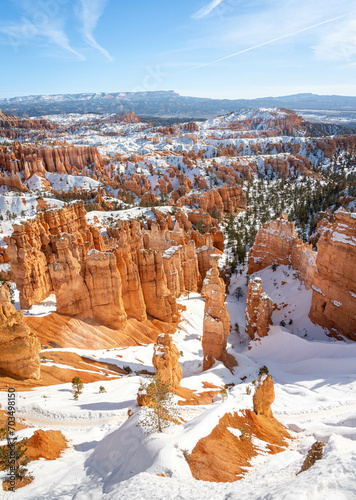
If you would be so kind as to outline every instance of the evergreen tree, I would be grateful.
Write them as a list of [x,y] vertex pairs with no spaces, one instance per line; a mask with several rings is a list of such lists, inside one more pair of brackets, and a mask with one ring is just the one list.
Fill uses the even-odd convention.
[[139,424],[148,432],[161,432],[173,422],[175,422],[179,417],[177,409],[173,401],[174,394],[171,391],[171,383],[163,381],[157,372],[154,376],[150,377],[148,381],[142,383],[140,387],[139,391],[146,394],[147,406],[142,408],[143,412]]
[[0,470],[6,471],[10,476],[16,480],[14,481],[20,480],[26,477],[31,480],[34,478],[28,474],[27,464],[30,460],[26,454],[27,450],[26,443],[27,445],[27,439],[19,441],[18,442],[16,437],[11,437],[12,432],[10,432],[7,423],[1,431],[6,436],[7,444],[0,447]]

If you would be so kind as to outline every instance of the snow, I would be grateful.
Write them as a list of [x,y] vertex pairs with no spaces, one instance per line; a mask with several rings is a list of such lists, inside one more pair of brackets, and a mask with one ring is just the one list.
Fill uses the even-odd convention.
[[332,234],[332,241],[340,242],[354,246],[356,246],[356,238],[351,236],[348,236],[342,233],[335,231]]
[[[78,402],[73,399],[70,384],[38,388],[17,394],[17,417],[34,426],[21,432],[23,436],[29,436],[38,428],[60,429],[72,444],[55,462],[37,461],[29,464],[36,480],[25,489],[14,494],[14,499],[34,500],[68,498],[78,500],[102,498],[108,500],[122,497],[151,499],[212,498],[290,499],[339,498],[352,499],[355,493],[356,437],[355,426],[356,397],[356,344],[330,339],[320,327],[313,330],[305,312],[311,294],[298,279],[294,279],[287,266],[279,266],[275,272],[268,268],[258,273],[263,281],[263,288],[276,300],[283,301],[288,306],[273,315],[273,325],[267,337],[249,342],[244,333],[244,301],[228,294],[227,302],[232,324],[239,322],[240,336],[233,330],[228,340],[228,351],[236,357],[238,365],[232,373],[219,362],[203,373],[201,340],[204,310],[204,301],[199,294],[191,293],[189,298],[181,297],[178,301],[188,309],[181,313],[182,321],[172,339],[183,356],[179,359],[183,370],[182,386],[201,392],[204,381],[222,388],[229,384],[227,400],[216,397],[211,405],[178,407],[185,424],[173,425],[162,434],[146,434],[138,424],[141,412],[136,405],[136,394],[143,378],[134,372],[143,369],[153,372],[152,359],[153,345],[94,351],[77,349],[46,349],[45,353],[58,352],[74,352],[86,357],[120,366],[129,365],[133,371],[131,375],[118,378],[107,376],[105,381],[86,384]],[[265,443],[254,438],[262,454],[252,461],[245,478],[235,483],[206,483],[193,479],[183,454],[189,453],[200,439],[208,435],[225,413],[252,407],[252,396],[246,393],[247,385],[254,390],[252,381],[258,379],[259,367],[267,365],[275,383],[276,398],[272,407],[274,415],[289,428],[295,439],[290,448],[274,456],[266,455]],[[324,458],[307,471],[297,476],[307,451],[315,440],[326,441]],[[240,275],[232,280],[230,292],[240,286],[246,298],[246,276]],[[293,308],[293,323],[284,327],[278,326],[281,316]],[[49,297],[43,304],[31,307],[31,314],[41,314],[54,297]],[[230,432],[239,439],[240,430],[229,428]],[[5,406],[6,394],[0,393],[0,402]],[[99,393],[99,385],[104,385],[106,393]],[[128,408],[135,414],[127,419]],[[48,360],[49,365],[58,364]]]
[[63,191],[68,192],[72,191],[76,186],[78,190],[81,188],[85,190],[97,189],[100,185],[100,183],[88,177],[82,176],[75,176],[66,174],[62,174],[52,173],[46,172],[45,177],[50,183],[53,189],[57,191]]

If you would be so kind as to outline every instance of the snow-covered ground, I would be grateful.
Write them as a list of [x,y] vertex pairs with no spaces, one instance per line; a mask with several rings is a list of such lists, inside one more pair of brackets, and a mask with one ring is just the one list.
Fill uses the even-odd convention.
[[[136,403],[137,389],[145,376],[134,373],[141,370],[153,371],[152,361],[153,345],[95,351],[85,351],[77,349],[54,349],[45,351],[71,351],[96,360],[115,364],[120,367],[129,365],[134,372],[119,379],[108,377],[106,381],[86,384],[78,402],[73,399],[70,384],[39,388],[17,394],[17,417],[31,427],[19,432],[19,436],[30,436],[37,428],[61,430],[71,445],[57,461],[38,460],[29,464],[35,478],[33,483],[13,494],[11,498],[36,499],[112,500],[123,497],[134,499],[233,499],[237,498],[310,500],[353,499],[356,493],[356,344],[329,338],[323,330],[311,324],[306,313],[310,305],[311,294],[286,266],[280,266],[274,273],[270,268],[260,272],[266,290],[274,301],[283,301],[287,306],[273,315],[274,325],[266,338],[249,342],[243,332],[247,277],[243,275],[233,280],[226,301],[232,325],[238,322],[241,334],[232,331],[227,348],[239,362],[233,374],[218,361],[209,371],[202,372],[202,350],[201,343],[204,301],[199,294],[190,294],[190,298],[182,297],[179,302],[187,307],[173,340],[182,354],[180,361],[183,371],[182,386],[203,392],[203,381],[221,387],[230,383],[226,402],[219,397],[211,405],[178,407],[185,425],[171,427],[162,435],[156,434],[146,435],[138,424],[140,416]],[[225,413],[252,407],[253,381],[258,378],[258,369],[267,365],[275,383],[276,398],[272,408],[275,416],[289,428],[294,439],[288,450],[273,456],[263,455],[253,462],[245,478],[235,483],[207,483],[193,479],[183,454],[190,451],[201,438],[207,436]],[[308,449],[315,440],[325,440],[324,458],[307,471],[297,475]],[[240,285],[244,296],[238,301],[232,293]],[[283,327],[278,324],[290,314],[294,322]],[[0,392],[0,403],[5,406],[6,394]],[[104,385],[107,393],[99,393],[99,385]],[[126,418],[129,409],[135,413],[130,419]],[[252,389],[252,395],[246,394],[247,385]]]

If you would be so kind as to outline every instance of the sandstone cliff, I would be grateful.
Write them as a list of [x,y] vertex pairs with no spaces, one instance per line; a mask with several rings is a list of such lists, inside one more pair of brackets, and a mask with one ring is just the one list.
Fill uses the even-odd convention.
[[8,289],[5,285],[0,287],[0,370],[8,374],[22,378],[29,378],[38,380],[40,377],[40,363],[39,352],[41,349],[41,344],[35,335],[30,332],[30,329],[24,321],[23,312],[21,311],[16,312],[15,308],[11,303]]
[[210,267],[209,256],[218,250],[212,242],[221,247],[223,243],[219,230],[203,235],[192,229],[184,231],[177,221],[173,228],[172,218],[156,210],[156,221],[117,221],[116,226],[107,227],[107,236],[103,237],[98,227],[87,224],[85,207],[81,201],[58,209],[39,213],[34,219],[15,226],[7,251],[16,284],[19,290],[21,308],[26,309],[43,300],[51,293],[55,293],[57,300],[57,313],[84,319],[92,319],[101,324],[117,328],[124,328],[128,317],[144,322],[148,317],[171,323],[180,321],[176,299],[182,294],[200,291],[205,274]]
[[200,194],[196,193],[178,198],[175,203],[179,208],[185,205],[192,206],[197,205],[206,212],[212,212],[214,209],[219,211],[232,212],[239,210],[245,210],[247,206],[246,197],[242,189],[236,186],[232,187],[227,187],[223,186],[223,187],[211,190]]
[[312,303],[309,316],[313,322],[317,323],[335,333],[339,332],[356,341],[356,218],[355,214],[342,211],[335,212],[334,222],[325,221],[324,229],[320,229],[321,235],[317,247],[318,249],[316,263],[317,270],[314,276]]
[[280,218],[274,220],[269,224],[264,224],[263,228],[259,230],[256,236],[254,244],[249,253],[248,260],[248,273],[249,275],[273,264],[280,265],[292,265],[294,269],[298,271],[300,279],[304,280],[307,287],[312,286],[315,267],[316,252],[312,250],[312,246],[304,243],[297,235],[295,231],[294,223],[288,221],[287,214],[283,214]]
[[47,147],[38,148],[28,145],[23,145],[19,143],[13,143],[11,148],[4,146],[0,146],[0,166],[2,170],[0,178],[0,185],[6,185],[20,189],[26,189],[17,178],[19,173],[23,173],[26,180],[36,173],[42,174],[49,172],[63,174],[70,173],[75,175],[81,173],[88,165],[92,165],[100,171],[104,163],[96,148],[87,146],[80,147],[70,146],[61,146],[53,148]]

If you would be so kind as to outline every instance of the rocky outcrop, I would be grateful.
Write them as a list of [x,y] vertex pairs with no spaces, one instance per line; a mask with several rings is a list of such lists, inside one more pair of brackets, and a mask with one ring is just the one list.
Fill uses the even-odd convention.
[[258,415],[263,415],[269,418],[273,418],[273,414],[271,408],[272,403],[274,402],[275,396],[274,387],[274,383],[270,375],[262,374],[256,384],[256,388],[253,397],[253,404],[254,412]]
[[50,430],[44,431],[39,429],[26,441],[26,455],[32,460],[37,460],[41,458],[48,460],[54,460],[60,457],[61,453],[68,447],[67,441],[61,431]]
[[152,361],[156,372],[164,383],[169,383],[172,389],[180,387],[180,382],[183,376],[181,368],[178,361],[180,356],[177,347],[173,344],[172,339],[169,334],[164,334],[158,335],[157,342],[154,347],[154,353]]
[[7,286],[5,285],[0,288],[0,368],[5,374],[22,378],[39,380],[40,376],[40,362],[39,353],[41,349],[41,344],[35,335],[30,332],[30,329],[24,321],[23,313],[21,310],[16,312],[15,308],[10,301],[10,295]]
[[[89,250],[94,247],[94,239],[85,219],[86,212],[82,203],[78,203],[61,209],[40,213],[35,218],[20,225],[14,225],[14,231],[10,239],[7,251],[17,286],[20,292],[20,303],[22,309],[27,309],[34,304],[42,301],[53,291],[53,287],[48,265],[54,263],[56,259],[56,249],[53,238],[63,233],[69,234],[68,241],[69,249],[74,255],[74,259],[82,261]],[[101,246],[101,239],[97,244]],[[57,237],[59,248],[60,243]]]
[[202,280],[210,266],[209,257],[216,249],[213,244],[213,238],[219,247],[223,244],[218,229],[204,235],[192,229],[184,231],[177,221],[174,226],[171,217],[156,211],[156,220],[151,220],[147,223],[138,220],[126,221],[117,221],[116,226],[107,227],[107,236],[103,237],[100,228],[87,224],[83,201],[58,209],[39,213],[35,218],[15,227],[7,251],[16,284],[19,290],[21,307],[26,309],[48,297],[53,292],[57,299],[57,313],[84,319],[93,319],[101,324],[117,328],[124,327],[128,317],[144,322],[148,317],[171,323],[180,321],[176,300],[180,295],[201,290]]
[[256,277],[250,280],[247,291],[247,297],[245,314],[246,322],[246,333],[251,337],[249,338],[254,339],[256,334],[260,337],[267,336],[272,321],[273,303],[270,297],[265,293],[263,291],[261,278]]
[[11,129],[16,128],[42,130],[56,130],[59,128],[58,125],[44,119],[35,119],[37,120],[30,119],[26,119],[10,114],[2,112],[0,108],[0,128]]
[[225,284],[219,275],[218,262],[221,256],[217,255],[210,255],[211,268],[203,282],[202,294],[205,298],[204,318],[202,343],[204,360],[203,361],[203,369],[207,370],[214,364],[215,360],[220,360],[231,366],[236,365],[236,362],[232,356],[228,355],[226,350],[227,340],[230,333],[230,319],[225,306]]
[[297,475],[309,469],[314,465],[317,460],[321,460],[323,457],[323,451],[326,443],[321,441],[316,441],[309,450],[301,468]]
[[138,266],[143,294],[146,306],[147,314],[162,321],[173,322],[177,322],[179,318],[177,306],[175,299],[167,287],[167,283],[166,276],[164,272],[162,252],[151,250],[140,250],[138,254]]
[[49,172],[63,174],[80,174],[89,164],[101,170],[103,165],[103,161],[96,148],[87,146],[80,147],[72,146],[61,146],[53,148],[46,147],[38,148],[17,143],[13,143],[12,147],[0,146],[0,166],[3,171],[0,180],[5,186],[15,182],[8,179],[16,179],[16,175],[23,173],[26,180],[35,173],[42,173]]
[[246,197],[242,189],[236,186],[230,187],[223,186],[223,187],[215,189],[202,193],[196,193],[178,198],[176,202],[176,206],[181,207],[185,205],[192,206],[196,205],[206,212],[211,212],[214,210],[229,212],[233,212],[237,210],[245,210],[247,206]]
[[312,302],[309,316],[313,322],[329,329],[331,333],[341,333],[353,340],[356,340],[356,214],[338,210],[335,214],[334,222],[325,221],[324,229],[318,228],[321,235],[317,246],[316,271],[314,277]]
[[300,279],[304,280],[307,287],[312,286],[315,267],[316,252],[312,250],[312,246],[304,243],[297,235],[295,231],[294,223],[289,221],[286,213],[269,224],[264,224],[262,229],[259,230],[256,236],[254,244],[249,253],[248,260],[248,274],[252,274],[273,264],[280,265],[292,265],[294,269],[298,271]]

